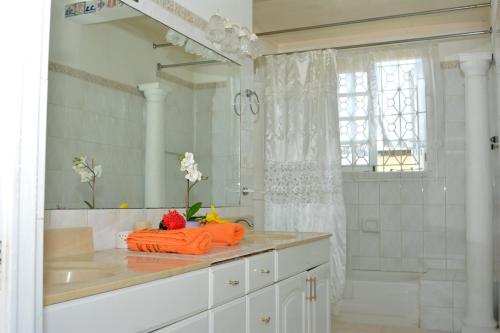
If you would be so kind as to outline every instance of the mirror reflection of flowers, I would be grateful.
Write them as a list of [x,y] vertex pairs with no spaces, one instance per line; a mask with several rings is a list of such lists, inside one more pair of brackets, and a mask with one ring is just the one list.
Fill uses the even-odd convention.
[[185,198],[186,206],[186,220],[196,220],[203,219],[203,216],[194,216],[199,210],[203,204],[201,202],[197,202],[190,206],[189,201],[190,192],[196,184],[197,185],[200,181],[208,180],[208,176],[203,176],[202,172],[198,169],[198,165],[194,159],[194,154],[186,151],[184,157],[180,156],[180,171],[186,172],[185,177],[187,183],[186,186],[186,194]]
[[90,166],[87,160],[87,156],[76,156],[73,160],[72,165],[75,172],[80,175],[80,181],[89,185],[91,193],[91,202],[84,200],[84,203],[91,209],[95,208],[95,197],[96,179],[102,176],[102,165],[95,165],[95,160],[92,158]]

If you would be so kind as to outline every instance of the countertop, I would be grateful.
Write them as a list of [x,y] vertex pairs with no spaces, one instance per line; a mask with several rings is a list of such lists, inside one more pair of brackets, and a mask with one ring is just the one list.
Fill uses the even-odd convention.
[[[46,260],[44,264],[44,305],[50,305],[153,281],[205,268],[218,263],[271,250],[279,250],[329,238],[331,234],[323,233],[255,232],[248,232],[239,245],[228,247],[212,247],[208,253],[201,255],[181,255],[177,254],[136,252],[123,249],[117,249],[98,251],[92,253],[55,258]],[[75,281],[68,283],[64,281],[69,278]]]

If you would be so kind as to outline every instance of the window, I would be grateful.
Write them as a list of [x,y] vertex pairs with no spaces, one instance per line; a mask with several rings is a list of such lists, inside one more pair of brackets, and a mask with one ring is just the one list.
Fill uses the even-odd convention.
[[379,62],[375,63],[370,70],[353,72],[345,72],[338,75],[338,100],[342,161],[342,165],[357,170],[371,170],[379,172],[404,171],[423,171],[425,161],[426,123],[426,108],[425,81],[423,76],[422,63],[421,59],[408,59]]

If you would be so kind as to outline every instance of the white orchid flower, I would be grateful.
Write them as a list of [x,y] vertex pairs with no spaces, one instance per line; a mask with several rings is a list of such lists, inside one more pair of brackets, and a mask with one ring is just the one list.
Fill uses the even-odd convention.
[[186,151],[185,156],[181,161],[181,166],[180,171],[186,171],[195,164],[194,156],[193,153],[187,152]]
[[198,169],[198,165],[196,164],[194,164],[188,168],[185,177],[187,179],[191,182],[193,183],[202,179],[202,174]]
[[95,178],[96,177],[98,178],[101,177],[102,173],[102,165],[98,165],[94,167]]

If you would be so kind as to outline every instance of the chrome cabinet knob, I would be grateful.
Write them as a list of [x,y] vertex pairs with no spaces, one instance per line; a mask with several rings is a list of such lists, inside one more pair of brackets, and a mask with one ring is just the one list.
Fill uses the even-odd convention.
[[269,316],[263,316],[265,317],[261,317],[260,321],[264,324],[269,324],[271,320],[271,317]]
[[229,279],[228,284],[232,286],[236,286],[239,285],[240,282],[237,280],[230,280]]
[[268,269],[262,269],[261,268],[260,273],[265,274],[269,274],[272,272]]

